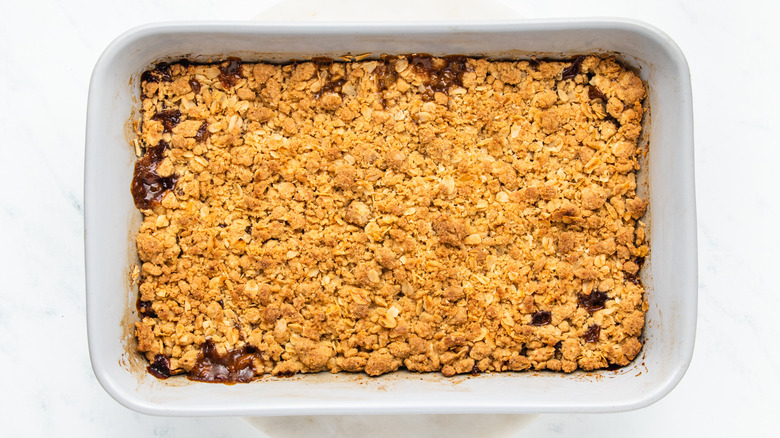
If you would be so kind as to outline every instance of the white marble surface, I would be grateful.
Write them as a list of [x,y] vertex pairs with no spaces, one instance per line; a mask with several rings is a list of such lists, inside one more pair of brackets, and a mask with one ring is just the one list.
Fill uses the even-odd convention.
[[778,52],[780,6],[777,2],[748,0],[739,2],[629,1],[587,2],[572,0],[542,2],[502,0],[476,9],[466,1],[450,2],[446,8],[421,1],[346,2],[202,0],[111,2],[94,0],[1,2],[0,9],[0,122],[3,156],[0,162],[0,230],[2,282],[0,308],[0,436],[236,437],[360,436],[361,419],[317,418],[268,418],[248,422],[238,418],[167,418],[139,415],[119,405],[104,392],[91,371],[86,342],[83,248],[83,154],[87,88],[92,67],[105,46],[122,31],[139,24],[163,20],[244,19],[374,20],[400,17],[415,20],[449,18],[619,16],[649,21],[669,34],[686,53],[693,78],[699,230],[699,320],[696,349],[690,369],[678,387],[660,402],[639,411],[606,415],[472,416],[386,417],[379,419],[388,436],[628,436],[770,436],[780,430],[780,354],[777,315],[780,299],[776,278],[780,204],[773,199],[780,184],[778,136],[772,126],[780,117],[777,77],[780,67]]

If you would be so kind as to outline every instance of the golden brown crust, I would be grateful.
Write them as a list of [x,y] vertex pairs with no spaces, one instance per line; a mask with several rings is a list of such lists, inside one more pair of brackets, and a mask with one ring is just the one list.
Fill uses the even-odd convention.
[[[173,373],[192,370],[201,344],[211,338],[219,353],[249,345],[256,347],[255,373],[285,375],[298,372],[345,371],[378,375],[402,368],[420,372],[439,371],[448,376],[476,371],[587,370],[626,364],[638,354],[646,304],[635,276],[648,249],[641,221],[648,203],[636,196],[637,141],[641,128],[645,90],[640,78],[611,59],[589,56],[581,60],[579,75],[561,79],[570,62],[497,62],[468,58],[461,82],[424,100],[425,77],[404,57],[350,63],[281,65],[243,64],[243,76],[230,88],[220,82],[220,65],[170,65],[171,81],[144,81],[140,141],[146,148],[164,140],[170,145],[157,171],[160,176],[178,175],[176,186],[145,214],[136,240],[141,266],[140,298],[154,311],[135,325],[139,350],[152,360],[157,354],[168,356]],[[181,121],[168,132],[154,114],[173,107],[181,112]],[[388,86],[379,88],[375,70],[382,64],[398,74]]]

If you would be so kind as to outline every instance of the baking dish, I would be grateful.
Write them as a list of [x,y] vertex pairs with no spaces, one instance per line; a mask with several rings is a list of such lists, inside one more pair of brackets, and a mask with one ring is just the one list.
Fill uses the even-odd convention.
[[[697,272],[691,95],[689,71],[683,54],[667,36],[646,24],[622,20],[562,20],[457,24],[387,24],[381,25],[329,24],[325,25],[236,23],[155,24],[138,28],[123,34],[107,48],[95,66],[89,90],[85,166],[85,237],[88,337],[93,370],[106,391],[125,406],[144,413],[164,415],[298,415],[323,414],[600,412],[628,410],[648,405],[666,395],[682,378],[692,356],[696,323]],[[265,377],[251,384],[231,386],[191,382],[181,377],[161,381],[145,372],[146,360],[136,353],[132,332],[136,294],[130,272],[136,261],[134,235],[141,220],[129,192],[135,158],[128,121],[139,108],[139,75],[155,62],[185,58],[197,61],[216,61],[230,56],[274,62],[367,53],[377,55],[403,53],[457,54],[495,58],[565,58],[588,53],[612,54],[637,70],[648,85],[650,114],[645,124],[646,161],[639,175],[640,193],[651,201],[647,217],[651,251],[642,273],[649,306],[642,353],[629,365],[616,371],[578,372],[568,375],[552,373],[509,373],[447,378],[440,375],[399,372],[377,378],[360,375],[322,373],[288,378]]]

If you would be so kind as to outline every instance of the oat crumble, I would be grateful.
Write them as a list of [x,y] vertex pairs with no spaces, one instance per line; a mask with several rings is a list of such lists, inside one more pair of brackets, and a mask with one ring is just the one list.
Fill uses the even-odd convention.
[[132,189],[144,219],[136,238],[141,267],[136,335],[139,349],[150,360],[150,372],[161,377],[185,373],[197,380],[244,382],[262,374],[286,375],[324,371],[365,372],[373,377],[403,368],[418,372],[439,371],[446,376],[477,372],[536,370],[575,371],[626,365],[639,353],[646,305],[637,275],[648,249],[641,220],[648,204],[635,193],[645,86],[637,75],[610,58],[588,56],[566,61],[493,61],[460,57],[440,58],[407,55],[352,62],[272,64],[228,60],[220,64],[163,63],[142,75],[142,107],[137,140],[142,151]]

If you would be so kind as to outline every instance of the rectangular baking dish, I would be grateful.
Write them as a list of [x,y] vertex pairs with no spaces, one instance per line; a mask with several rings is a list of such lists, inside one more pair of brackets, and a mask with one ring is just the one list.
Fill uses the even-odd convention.
[[[94,68],[89,91],[85,165],[85,237],[88,338],[93,370],[105,390],[123,405],[142,413],[165,415],[299,415],[326,414],[604,412],[630,410],[649,405],[667,394],[681,379],[690,362],[695,338],[697,294],[697,268],[692,115],[690,74],[683,54],[670,38],[648,24],[624,20],[559,20],[555,21],[519,21],[476,24],[385,24],[381,25],[217,23],[160,24],[139,27],[122,35],[107,48]],[[265,377],[253,383],[233,386],[191,382],[182,377],[159,380],[145,372],[146,361],[135,352],[132,324],[138,319],[135,308],[137,290],[131,279],[131,267],[137,262],[134,237],[141,219],[129,191],[136,156],[129,142],[132,135],[129,122],[139,107],[139,75],[156,62],[184,58],[199,61],[219,61],[229,56],[274,62],[362,53],[383,54],[428,53],[435,55],[456,54],[508,59],[537,57],[563,58],[592,53],[611,54],[636,69],[648,85],[650,114],[646,117],[644,146],[647,152],[639,178],[640,194],[650,199],[650,209],[644,221],[649,224],[651,251],[642,273],[649,306],[642,353],[628,366],[615,371],[577,372],[570,375],[544,372],[488,374],[450,378],[401,372],[374,378],[362,375],[320,373],[289,378]]]

